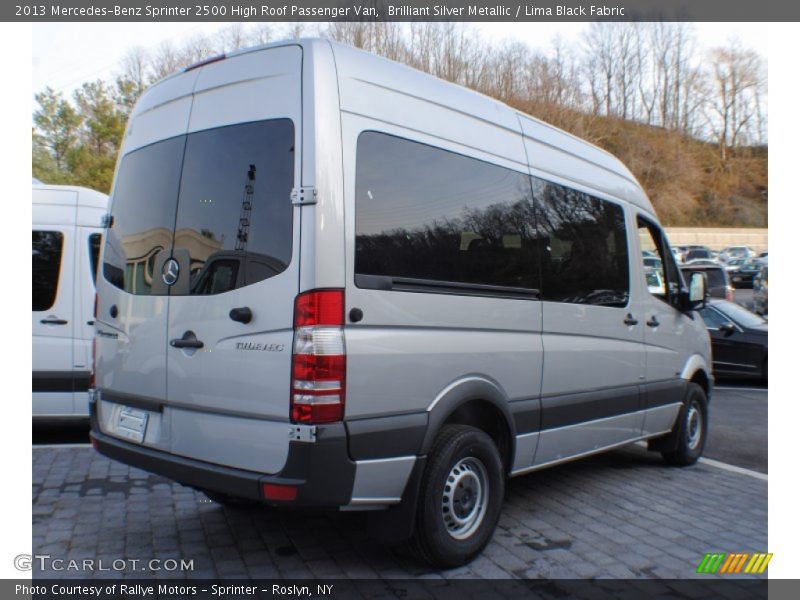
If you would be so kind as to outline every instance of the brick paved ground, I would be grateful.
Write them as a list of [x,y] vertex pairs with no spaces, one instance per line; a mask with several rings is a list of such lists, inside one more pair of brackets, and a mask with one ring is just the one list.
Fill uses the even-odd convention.
[[[468,566],[445,572],[433,571],[398,548],[387,548],[367,537],[364,514],[263,509],[230,510],[209,501],[202,494],[161,478],[108,460],[87,447],[35,448],[33,452],[33,552],[63,559],[101,558],[109,565],[114,559],[193,558],[194,570],[183,577],[326,578],[391,578],[422,577],[517,578],[626,577],[691,578],[705,552],[767,551],[767,482],[702,464],[686,469],[666,468],[658,457],[636,446],[511,480],[497,533],[481,557]],[[41,572],[37,567],[35,577],[87,576],[76,572]],[[126,571],[126,576],[150,576],[154,573]],[[95,573],[101,578],[119,574]],[[162,573],[172,578],[180,573]]]

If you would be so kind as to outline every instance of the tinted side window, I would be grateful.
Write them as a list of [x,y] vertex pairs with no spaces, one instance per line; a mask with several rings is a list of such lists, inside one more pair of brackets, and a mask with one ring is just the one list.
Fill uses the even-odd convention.
[[[292,253],[292,207],[290,196],[293,185],[294,151],[294,128],[291,120],[281,119],[219,128],[190,134],[187,140],[175,228],[174,256],[188,255],[192,276],[190,294],[217,294],[260,281],[284,271],[290,262]],[[171,291],[174,296],[182,287],[177,284]]]
[[63,243],[63,236],[61,232],[45,231],[33,231],[32,240],[32,272],[33,276],[32,295],[32,311],[44,311],[49,309],[53,306],[57,294]]
[[624,214],[622,207],[567,187],[532,177],[533,194],[536,210],[536,222],[542,241],[542,299],[549,301],[622,307],[627,304],[629,296],[629,276],[628,253]]
[[141,295],[166,294],[165,286],[152,290],[154,264],[159,254],[171,246],[185,137],[181,136],[159,142],[132,152],[124,157],[117,176],[111,211],[113,220],[106,234],[106,246],[103,265],[104,275],[109,282],[129,293]]
[[101,240],[101,234],[97,233],[92,233],[88,239],[92,281],[96,282]]
[[464,289],[494,286],[511,291],[537,290],[540,286],[538,271],[538,247],[528,177],[517,172],[427,145],[376,132],[363,132],[358,139],[356,175],[356,235],[355,268],[358,286],[372,287],[370,276],[383,278],[396,288],[428,282],[454,283]]

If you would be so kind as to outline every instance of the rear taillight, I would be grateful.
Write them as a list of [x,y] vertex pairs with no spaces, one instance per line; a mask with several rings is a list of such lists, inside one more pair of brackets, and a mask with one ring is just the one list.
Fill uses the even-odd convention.
[[314,290],[298,295],[295,302],[294,327],[294,340],[292,362],[291,403],[291,420],[296,423],[315,424],[341,421],[344,414],[346,361],[344,339],[344,290]]
[[730,286],[729,285],[726,289],[726,300],[730,302],[734,302],[734,289]]

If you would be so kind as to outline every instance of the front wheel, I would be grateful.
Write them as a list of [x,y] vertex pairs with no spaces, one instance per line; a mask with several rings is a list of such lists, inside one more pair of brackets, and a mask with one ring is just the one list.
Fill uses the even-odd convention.
[[432,448],[423,476],[418,503],[415,531],[411,543],[412,548],[423,560],[439,568],[450,568],[466,564],[482,551],[491,538],[498,522],[504,491],[504,473],[499,451],[491,438],[483,431],[465,425],[448,425],[443,428]]
[[687,389],[684,402],[673,430],[677,440],[677,444],[674,450],[662,452],[662,456],[668,464],[676,466],[687,466],[696,463],[702,454],[707,437],[708,427],[708,413],[706,393],[700,385],[693,383],[689,383]]

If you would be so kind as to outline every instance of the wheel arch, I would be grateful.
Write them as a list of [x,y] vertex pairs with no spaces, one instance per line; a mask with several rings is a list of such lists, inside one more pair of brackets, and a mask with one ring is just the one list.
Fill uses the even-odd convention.
[[427,429],[422,444],[421,453],[428,454],[441,428],[449,424],[460,424],[473,426],[487,433],[494,441],[500,452],[505,471],[508,473],[513,463],[516,442],[514,420],[508,405],[508,397],[498,384],[486,378],[478,376],[470,376],[455,381],[447,386],[428,407],[429,416]]
[[706,395],[707,400],[710,400],[714,382],[714,378],[709,369],[705,359],[700,354],[693,354],[687,361],[681,373],[681,378],[690,382],[700,385],[703,389]]

